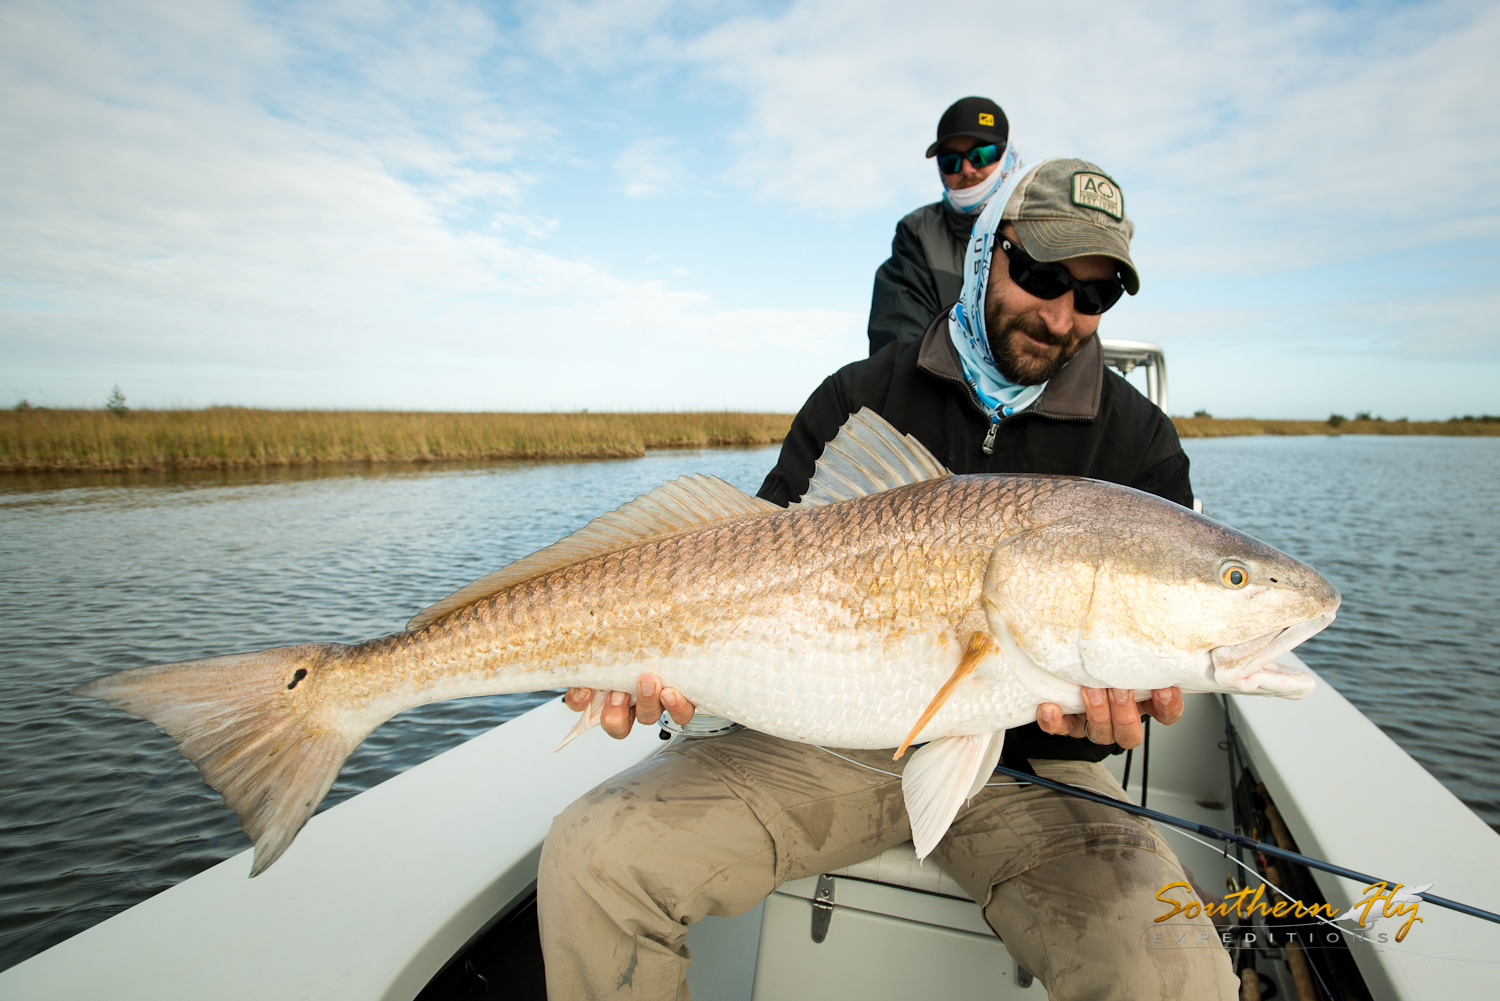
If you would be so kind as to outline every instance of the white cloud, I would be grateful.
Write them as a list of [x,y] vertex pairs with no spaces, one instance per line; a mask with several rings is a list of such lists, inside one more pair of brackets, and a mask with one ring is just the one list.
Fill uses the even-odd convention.
[[[532,25],[558,59],[570,58],[565,39],[575,30],[590,57],[627,67],[672,57],[743,97],[747,112],[735,133],[741,152],[728,177],[764,198],[835,214],[888,211],[932,197],[937,182],[922,155],[941,109],[965,93],[989,94],[1009,110],[1018,146],[1026,156],[1083,155],[1118,173],[1152,223],[1194,240],[1182,246],[1182,264],[1201,257],[1205,243],[1230,256],[1229,266],[1271,267],[1270,248],[1290,228],[1301,238],[1281,242],[1275,264],[1363,252],[1372,229],[1399,227],[1394,240],[1407,245],[1493,233],[1500,206],[1500,104],[1491,99],[1493,53],[1500,50],[1500,7],[1464,0],[1382,8],[1238,2],[1106,5],[1077,18],[1047,4],[964,0],[914,6],[894,0],[855,4],[837,0],[798,0],[770,12],[730,16],[701,30],[685,29],[676,14],[699,6],[620,2],[565,5],[555,20],[539,15]],[[1219,246],[1226,229],[1254,247]]]
[[646,198],[659,196],[671,190],[682,174],[674,154],[675,143],[671,140],[658,137],[649,137],[635,141],[620,153],[614,164],[622,189],[627,196],[635,198]]
[[[499,105],[471,80],[493,27],[466,7],[441,7],[417,24],[391,7],[341,9],[321,20],[274,26],[231,3],[196,5],[185,24],[174,6],[119,12],[18,6],[6,14],[0,86],[12,96],[0,118],[7,155],[0,163],[0,301],[11,304],[0,345],[12,391],[52,403],[94,402],[118,380],[137,404],[210,402],[479,408],[704,406],[760,409],[797,406],[809,385],[859,348],[860,318],[826,311],[716,308],[711,294],[618,277],[601,265],[560,258],[527,242],[551,224],[527,210],[528,176],[513,163],[515,148],[547,130],[527,124],[528,111]],[[662,183],[664,144],[646,141],[624,157],[636,195]],[[334,49],[340,75],[314,74],[301,64],[309,51],[326,60]],[[120,46],[112,16],[138,47]]]
[[[726,178],[759,199],[833,217],[896,216],[937,194],[932,165],[921,156],[941,109],[964,93],[988,94],[1009,110],[1017,146],[1028,159],[1068,153],[1094,159],[1121,178],[1138,230],[1135,251],[1147,287],[1109,323],[1149,340],[1173,340],[1189,353],[1206,343],[1304,341],[1320,351],[1373,353],[1396,365],[1419,359],[1492,359],[1500,348],[1500,322],[1490,307],[1496,283],[1482,273],[1459,279],[1447,259],[1465,250],[1493,257],[1500,214],[1500,102],[1493,101],[1494,52],[1500,51],[1500,6],[1466,0],[1388,6],[1234,2],[1107,5],[1075,18],[1053,5],[965,0],[915,6],[891,0],[854,4],[834,0],[797,0],[770,10],[733,14],[702,29],[686,30],[661,6],[609,4],[611,55],[593,38],[594,54],[622,66],[662,58],[664,37],[680,41],[670,56],[742,99],[746,112],[732,135],[740,151]],[[1322,270],[1340,264],[1369,274],[1363,285],[1342,279],[1310,306],[1304,290]],[[1206,282],[1224,291],[1213,310],[1182,307]],[[1390,264],[1403,252],[1433,257]]]
[[[1230,4],[1109,5],[1066,19],[1055,6],[967,1],[928,5],[799,0],[754,14],[717,0],[536,3],[498,10],[457,0],[415,6],[390,0],[284,7],[225,0],[98,2],[14,0],[0,11],[0,367],[13,391],[58,403],[98,401],[118,379],[135,401],[458,407],[794,407],[825,373],[862,353],[864,276],[780,310],[777,287],[712,276],[721,249],[791,256],[780,233],[751,231],[757,214],[858,236],[830,253],[877,258],[866,236],[936,194],[932,165],[921,157],[940,109],[963,93],[989,93],[1006,107],[1028,158],[1070,151],[1098,160],[1121,178],[1140,229],[1135,249],[1147,289],[1108,321],[1112,333],[1166,341],[1190,363],[1252,342],[1283,353],[1308,338],[1331,353],[1353,345],[1387,357],[1492,360],[1500,342],[1487,268],[1453,278],[1445,260],[1424,262],[1431,289],[1404,284],[1394,264],[1375,260],[1367,286],[1347,280],[1310,305],[1297,297],[1315,268],[1468,240],[1492,258],[1500,192],[1500,106],[1490,99],[1500,8],[1456,0],[1392,8]],[[599,93],[610,97],[604,124],[623,147],[598,189],[624,192],[608,218],[569,218],[542,210],[560,157],[586,162],[560,112],[597,108]],[[708,150],[691,164],[692,198],[673,198],[681,149]],[[670,234],[715,234],[716,244],[639,232],[647,212]],[[1214,308],[1186,290],[1234,280]],[[620,251],[611,262],[578,257],[609,241]],[[834,261],[801,270],[822,282]]]

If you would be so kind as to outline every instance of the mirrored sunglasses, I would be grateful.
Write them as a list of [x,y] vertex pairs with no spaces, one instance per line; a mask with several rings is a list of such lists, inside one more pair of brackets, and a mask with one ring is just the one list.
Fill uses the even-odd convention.
[[1113,306],[1125,291],[1118,278],[1089,281],[1079,281],[1059,263],[1035,261],[1023,247],[1002,235],[998,243],[1008,258],[1010,278],[1027,293],[1041,299],[1056,299],[1071,290],[1075,293],[1074,308],[1079,314],[1098,316]]
[[1003,149],[1002,145],[994,143],[973,148],[966,153],[948,153],[940,154],[935,158],[941,173],[954,174],[959,172],[963,161],[966,160],[978,170],[997,162]]

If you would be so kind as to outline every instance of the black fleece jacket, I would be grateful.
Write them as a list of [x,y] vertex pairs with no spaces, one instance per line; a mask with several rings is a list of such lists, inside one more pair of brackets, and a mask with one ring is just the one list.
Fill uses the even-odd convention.
[[876,270],[867,330],[870,355],[874,355],[889,344],[920,340],[931,317],[946,310],[961,297],[965,249],[976,217],[959,213],[940,201],[912,211],[897,224],[889,258]]
[[[1098,337],[1090,338],[1029,408],[995,425],[990,455],[982,450],[992,425],[962,378],[960,363],[949,339],[946,313],[937,316],[920,339],[889,345],[870,358],[844,367],[823,382],[797,414],[776,463],[757,495],[783,506],[803,496],[819,456],[849,416],[867,405],[901,431],[918,439],[954,473],[1030,473],[1084,476],[1134,487],[1186,506],[1193,504],[1188,461],[1170,420],[1122,377],[1105,367]],[[1006,737],[1006,757],[1097,761],[1121,750],[1117,745],[1098,745],[1083,739],[1048,735],[1033,723],[1011,730]]]

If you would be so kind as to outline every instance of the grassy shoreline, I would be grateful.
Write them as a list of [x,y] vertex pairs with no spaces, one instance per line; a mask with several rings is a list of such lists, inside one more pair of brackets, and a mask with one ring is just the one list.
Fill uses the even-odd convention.
[[511,459],[584,459],[640,457],[647,449],[761,445],[781,442],[792,419],[790,414],[715,412],[679,413],[466,413],[376,411],[302,411],[219,407],[195,410],[131,410],[120,415],[105,410],[51,409],[0,411],[0,472],[141,471],[283,467],[355,462],[410,463]]
[[[737,412],[646,413],[476,413],[282,410],[218,407],[195,410],[132,410],[121,414],[89,409],[37,409],[0,411],[0,472],[105,472],[286,467],[341,463],[416,463],[510,459],[582,459],[642,457],[647,449],[766,445],[782,441],[793,415]],[[1173,417],[1180,437],[1197,438],[1254,435],[1500,435],[1500,422],[1485,419],[1432,422],[1350,420],[1336,426],[1324,421],[1276,421]]]
[[1492,420],[1457,419],[1446,421],[1422,422],[1371,420],[1345,420],[1335,425],[1327,421],[1228,419],[1204,417],[1172,417],[1180,438],[1202,438],[1265,435],[1398,435],[1459,436],[1500,436],[1500,422]]

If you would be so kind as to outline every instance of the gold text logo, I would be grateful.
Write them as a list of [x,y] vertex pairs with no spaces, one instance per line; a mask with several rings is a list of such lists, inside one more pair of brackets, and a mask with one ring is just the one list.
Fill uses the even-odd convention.
[[[1402,894],[1403,883],[1390,886],[1382,881],[1363,888],[1363,899],[1349,908],[1340,919],[1338,909],[1326,903],[1309,906],[1299,900],[1277,900],[1274,904],[1266,901],[1266,885],[1227,894],[1221,903],[1200,904],[1197,900],[1181,901],[1171,893],[1179,889],[1191,895],[1191,885],[1185,881],[1177,881],[1162,886],[1155,898],[1172,907],[1153,921],[1164,922],[1180,914],[1190,919],[1198,916],[1247,918],[1321,917],[1327,920],[1356,920],[1359,928],[1380,917],[1393,918],[1409,916],[1395,935],[1395,942],[1402,942],[1413,924],[1424,922],[1417,913],[1421,900],[1409,891]],[[1377,903],[1382,905],[1374,919],[1370,913]]]

